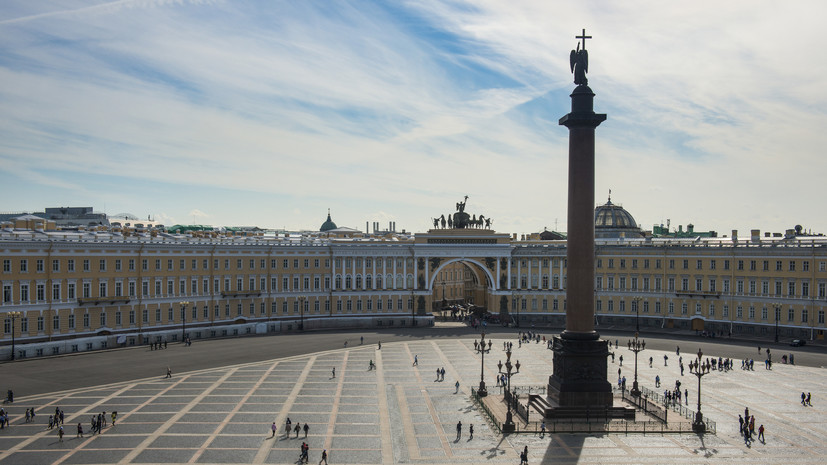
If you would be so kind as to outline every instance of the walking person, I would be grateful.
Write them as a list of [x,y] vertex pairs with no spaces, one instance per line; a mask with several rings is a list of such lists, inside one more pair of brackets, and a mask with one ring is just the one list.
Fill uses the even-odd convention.
[[294,432],[296,433],[296,438],[298,438],[300,430],[301,430],[300,426],[300,422],[297,422],[297,423],[294,428]]
[[811,401],[811,394],[812,393],[808,392],[806,398],[806,405],[808,406],[812,406]]
[[458,392],[460,385],[459,381],[456,381],[455,386],[455,394],[458,393]]
[[327,454],[326,449],[322,451],[321,458],[319,465],[321,465],[323,461],[325,464],[326,465],[328,464],[327,459]]
[[764,433],[765,429],[763,424],[762,423],[759,427],[759,429],[758,440],[763,444],[765,444]]
[[304,432],[304,436],[306,439],[309,431],[309,424],[307,423],[306,422],[303,428]]
[[77,425],[77,433],[76,437],[79,438],[83,438],[83,428],[81,423],[79,422]]
[[277,427],[274,421],[271,426],[272,434],[271,433],[271,437],[272,439],[275,435],[277,430]]
[[414,359],[413,366],[418,366],[418,355],[415,355]]
[[171,372],[171,368],[169,367],[167,367],[166,374],[165,378],[171,378],[172,376]]
[[286,420],[286,432],[285,436],[289,438],[289,436],[291,429],[291,421],[289,417]]
[[62,425],[61,425],[58,430],[59,442],[63,442],[64,430]]
[[469,440],[472,440],[473,438],[474,428],[473,424],[470,424],[469,429]]
[[457,431],[457,435],[456,439],[459,440],[461,437],[462,425],[461,421],[459,421],[456,427]]
[[334,366],[332,369],[332,378],[335,378],[336,377],[335,368]]

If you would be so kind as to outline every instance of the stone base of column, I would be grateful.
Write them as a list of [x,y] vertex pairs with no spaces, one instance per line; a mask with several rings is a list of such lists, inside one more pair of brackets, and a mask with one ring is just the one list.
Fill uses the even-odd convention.
[[552,402],[563,408],[609,408],[613,405],[612,387],[607,378],[608,341],[600,340],[597,333],[564,333],[560,336],[554,336],[553,341],[553,374],[549,377],[548,396]]

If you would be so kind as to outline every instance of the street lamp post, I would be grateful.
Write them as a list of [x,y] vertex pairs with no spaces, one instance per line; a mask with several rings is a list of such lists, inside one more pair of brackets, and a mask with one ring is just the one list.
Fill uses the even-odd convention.
[[189,301],[182,301],[178,303],[180,304],[182,308],[182,343],[186,343],[186,310],[190,303]]
[[305,296],[299,296],[298,299],[299,299],[300,309],[300,321],[299,330],[303,332],[303,316],[304,306],[306,298]]
[[[510,380],[512,375],[517,373],[512,373],[512,369],[516,368],[519,373],[519,362],[518,360],[514,366],[510,361],[511,353],[510,345],[506,352],[507,360],[505,364],[506,371],[503,371],[503,364],[500,360],[497,365],[500,374],[505,374],[507,383],[506,387],[506,398],[510,392]],[[515,425],[511,408],[512,401],[510,399],[507,403],[507,412],[506,421],[503,427],[503,432],[507,433],[515,431]]]
[[11,360],[14,361],[15,359],[15,321],[17,317],[21,316],[21,312],[17,311],[10,311],[7,316],[11,317],[11,325],[12,341]]
[[781,305],[777,303],[775,305],[774,303],[775,311],[775,337],[774,339],[777,344],[779,341],[779,319],[781,307]]
[[635,366],[633,386],[629,393],[633,396],[639,397],[641,393],[638,383],[638,354],[645,349],[645,340],[639,340],[639,309],[641,298],[636,296],[633,300],[636,313],[636,330],[634,340],[630,340],[628,343],[629,350],[633,351],[635,355]]
[[481,377],[479,387],[477,392],[480,397],[484,397],[487,396],[487,391],[486,386],[484,380],[484,357],[486,352],[490,351],[490,348],[488,349],[485,348],[485,334],[486,333],[482,332],[480,341],[478,349],[481,354]]
[[698,379],[698,393],[697,410],[694,421],[692,425],[693,431],[700,434],[704,433],[706,428],[701,410],[701,381],[702,377],[710,373],[711,369],[711,365],[709,361],[703,363],[702,359],[703,353],[699,348],[696,361],[689,363],[690,373],[695,375]]

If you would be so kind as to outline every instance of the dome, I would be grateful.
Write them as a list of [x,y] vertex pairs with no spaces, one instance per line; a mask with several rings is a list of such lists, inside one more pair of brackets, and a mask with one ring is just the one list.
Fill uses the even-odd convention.
[[609,196],[607,203],[595,208],[595,229],[596,237],[634,237],[642,234],[640,229],[636,222],[630,213],[621,206],[613,204]]
[[329,210],[326,221],[322,224],[320,228],[320,232],[324,232],[329,231],[335,229],[337,229],[337,225],[331,220],[330,212]]

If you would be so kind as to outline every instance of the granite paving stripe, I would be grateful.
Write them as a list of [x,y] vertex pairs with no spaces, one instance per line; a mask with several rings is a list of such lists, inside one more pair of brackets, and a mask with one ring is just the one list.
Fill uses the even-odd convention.
[[[299,393],[316,360],[316,355],[312,355],[306,360],[300,375],[296,379],[291,392],[288,396],[274,420],[281,431],[284,423],[285,423],[293,404]],[[269,454],[269,450],[272,446],[272,442],[264,441],[254,456],[250,463],[259,464],[263,463]]]

